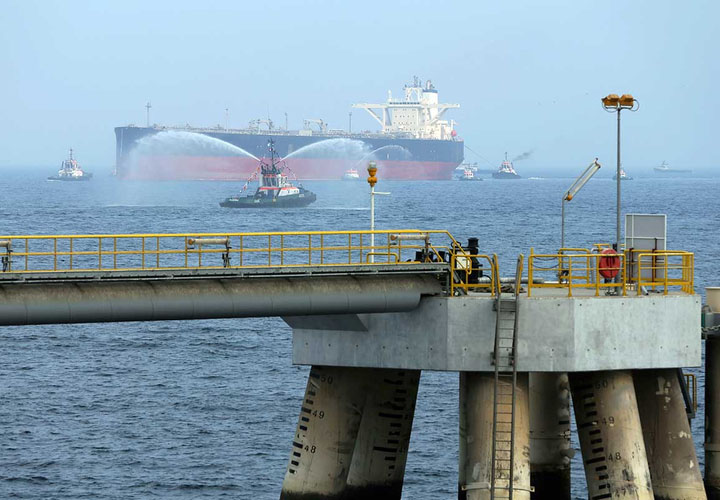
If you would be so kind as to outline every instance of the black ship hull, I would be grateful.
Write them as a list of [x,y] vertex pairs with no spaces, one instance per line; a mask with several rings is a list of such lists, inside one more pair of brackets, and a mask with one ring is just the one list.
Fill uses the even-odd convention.
[[233,198],[228,198],[222,202],[220,202],[220,206],[226,208],[294,208],[307,206],[316,201],[316,194],[308,192],[295,195],[291,195],[279,197],[252,196]]

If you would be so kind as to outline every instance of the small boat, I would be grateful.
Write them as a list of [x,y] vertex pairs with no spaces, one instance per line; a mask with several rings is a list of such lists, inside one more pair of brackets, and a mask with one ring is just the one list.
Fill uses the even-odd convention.
[[78,162],[73,157],[73,150],[69,149],[69,158],[63,161],[57,175],[48,177],[48,180],[59,181],[86,181],[92,178],[92,173],[83,171]]
[[360,180],[360,177],[357,170],[355,169],[350,169],[346,171],[345,172],[342,177],[342,180]]
[[658,173],[668,174],[677,173],[690,173],[693,171],[690,169],[680,169],[670,168],[664,160],[661,165],[657,167],[654,167],[654,171]]
[[502,162],[498,170],[492,174],[492,177],[496,179],[520,179],[521,177],[514,169],[512,164],[507,158],[507,153],[505,153],[505,161]]
[[481,181],[482,179],[483,178],[475,177],[475,173],[472,169],[468,168],[465,168],[462,173],[462,174],[459,178],[459,180],[464,181]]
[[274,140],[268,140],[268,150],[270,154],[270,163],[260,159],[260,166],[243,187],[242,191],[246,190],[249,184],[259,176],[259,185],[255,193],[251,195],[238,195],[229,197],[220,203],[220,207],[235,208],[258,208],[269,207],[278,208],[301,207],[306,206],[316,201],[316,194],[299,185],[295,186],[289,182],[284,170],[289,170],[282,159],[277,156],[274,146]]
[[[620,180],[622,181],[633,180],[633,178],[627,175],[625,171],[621,167],[620,172]],[[617,181],[617,174],[616,174],[614,175],[613,176],[613,180]]]

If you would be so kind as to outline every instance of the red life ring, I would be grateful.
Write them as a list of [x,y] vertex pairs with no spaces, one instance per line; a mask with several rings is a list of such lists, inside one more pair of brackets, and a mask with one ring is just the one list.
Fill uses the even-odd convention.
[[602,256],[599,258],[598,269],[601,276],[607,279],[614,278],[619,273],[620,267],[620,258],[615,249],[607,248],[601,251]]

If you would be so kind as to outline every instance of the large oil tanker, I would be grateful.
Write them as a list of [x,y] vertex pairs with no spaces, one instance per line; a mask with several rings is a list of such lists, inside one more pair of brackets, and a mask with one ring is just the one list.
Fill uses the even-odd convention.
[[279,154],[285,158],[288,168],[300,180],[339,180],[347,170],[362,168],[370,160],[376,160],[383,179],[410,180],[432,180],[451,179],[455,168],[463,161],[464,145],[454,130],[454,122],[442,118],[448,109],[459,108],[459,104],[440,104],[436,90],[430,81],[423,83],[416,77],[413,83],[405,86],[403,99],[394,99],[389,91],[387,102],[383,104],[355,103],[354,108],[365,109],[382,127],[380,131],[355,133],[349,131],[329,129],[322,120],[306,120],[304,129],[295,131],[274,127],[272,120],[253,120],[246,129],[175,127],[149,125],[149,103],[147,127],[132,126],[116,127],[116,175],[122,179],[185,180],[245,180],[257,169],[258,161],[266,155],[268,139],[272,139]]

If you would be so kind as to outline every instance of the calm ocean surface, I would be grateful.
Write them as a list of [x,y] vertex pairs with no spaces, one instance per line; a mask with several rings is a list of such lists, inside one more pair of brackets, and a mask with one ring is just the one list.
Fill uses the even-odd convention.
[[[291,330],[278,318],[14,327],[0,327],[0,498],[66,499],[229,498],[278,499],[309,368],[291,365]],[[318,201],[306,209],[245,211],[219,208],[218,201],[240,189],[241,183],[205,182],[120,182],[108,176],[98,176],[88,183],[45,182],[54,171],[0,172],[0,234],[151,232],[218,232],[361,229],[370,227],[367,183],[305,182],[305,186],[318,193]],[[459,241],[471,236],[479,237],[481,251],[498,254],[504,276],[513,273],[517,253],[553,251],[560,245],[560,198],[573,179],[463,182],[383,182],[381,171],[379,189],[393,194],[376,200],[378,229],[448,229]],[[667,213],[668,248],[693,251],[696,255],[696,290],[720,285],[718,247],[720,179],[647,179],[623,183],[624,213]],[[404,499],[455,498],[457,489],[458,419],[458,374],[426,372],[422,377],[403,495]],[[609,179],[593,179],[566,209],[566,246],[578,247],[615,240],[615,183]],[[573,473],[575,497],[585,499],[585,479],[577,452]],[[702,458],[702,410],[692,424],[698,451]],[[700,376],[700,395],[705,384]]]

